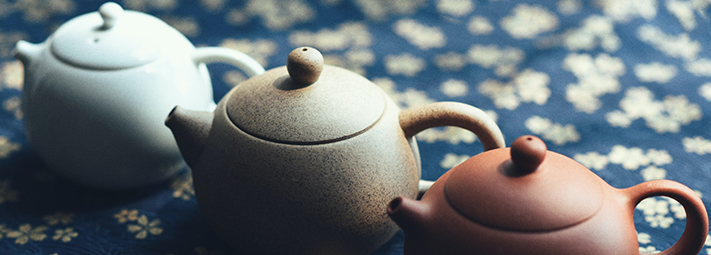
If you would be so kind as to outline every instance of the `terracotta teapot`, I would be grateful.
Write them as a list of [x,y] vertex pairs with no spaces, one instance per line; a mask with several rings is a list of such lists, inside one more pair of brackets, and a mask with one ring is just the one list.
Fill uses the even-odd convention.
[[649,181],[626,189],[613,188],[591,171],[570,158],[547,150],[545,143],[535,136],[522,136],[513,142],[511,147],[487,151],[476,155],[442,175],[419,201],[401,197],[392,200],[387,209],[388,213],[405,232],[405,255],[432,254],[569,254],[584,255],[621,254],[625,255],[640,254],[633,218],[636,205],[645,198],[653,196],[669,196],[682,204],[687,215],[686,228],[677,244],[659,254],[697,255],[703,247],[709,228],[708,215],[700,198],[688,187],[670,180]]
[[132,188],[145,186],[165,180],[185,166],[171,133],[163,124],[165,117],[176,104],[199,110],[212,110],[215,106],[210,78],[204,63],[225,62],[240,68],[250,76],[264,73],[263,67],[247,55],[231,49],[215,47],[196,48],[179,32],[155,17],[142,13],[123,9],[116,3],[104,3],[98,11],[78,16],[61,25],[47,40],[37,45],[19,40],[14,51],[25,67],[24,87],[22,93],[22,108],[26,133],[33,149],[48,166],[63,176],[78,183],[99,188]]
[[341,68],[324,64],[322,55],[315,48],[303,47],[290,52],[286,66],[271,69],[240,84],[226,94],[213,113],[192,111],[177,106],[165,122],[171,128],[186,161],[192,167],[195,192],[200,209],[217,234],[237,249],[252,254],[369,254],[390,239],[398,230],[397,225],[389,219],[385,212],[388,201],[399,196],[415,198],[418,193],[418,182],[420,178],[419,155],[414,135],[430,126],[453,125],[468,129],[477,134],[486,150],[505,146],[501,131],[484,112],[470,105],[452,102],[438,103],[403,111],[377,86],[362,76]]

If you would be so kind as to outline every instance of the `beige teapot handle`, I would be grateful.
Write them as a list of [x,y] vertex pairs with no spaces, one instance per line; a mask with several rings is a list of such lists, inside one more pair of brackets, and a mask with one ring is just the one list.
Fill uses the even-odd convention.
[[670,248],[657,254],[664,255],[679,255],[698,254],[703,247],[709,230],[709,221],[706,209],[700,198],[689,188],[677,182],[669,180],[655,180],[642,183],[632,187],[623,190],[630,198],[630,206],[633,208],[645,198],[656,196],[667,196],[677,201],[683,206],[687,216],[685,229],[680,239]]
[[469,130],[476,134],[479,139],[482,143],[485,151],[505,147],[505,142],[502,133],[496,123],[483,111],[473,106],[467,104],[455,102],[439,102],[418,107],[410,108],[402,111],[399,116],[400,125],[408,138],[428,128],[443,126],[455,126]]
[[[399,117],[400,125],[409,141],[417,133],[429,128],[443,126],[455,126],[469,130],[476,134],[479,139],[482,143],[485,151],[505,147],[505,143],[502,132],[493,120],[483,111],[473,106],[462,103],[452,102],[439,102],[417,107],[410,108],[400,112]],[[419,196],[423,195],[434,182],[420,179],[418,190],[419,190]]]

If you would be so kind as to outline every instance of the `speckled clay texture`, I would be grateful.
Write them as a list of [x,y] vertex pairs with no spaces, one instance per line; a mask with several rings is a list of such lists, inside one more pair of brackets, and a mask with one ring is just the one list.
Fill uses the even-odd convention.
[[233,125],[227,116],[223,101],[218,106],[207,146],[193,173],[196,196],[199,206],[211,225],[225,241],[252,254],[368,254],[387,241],[399,228],[386,216],[386,206],[391,199],[398,196],[416,197],[419,172],[413,155],[409,145],[397,123],[397,108],[391,102],[386,108],[381,121],[372,126],[369,131],[343,141],[314,145],[296,145],[275,143],[253,137]]

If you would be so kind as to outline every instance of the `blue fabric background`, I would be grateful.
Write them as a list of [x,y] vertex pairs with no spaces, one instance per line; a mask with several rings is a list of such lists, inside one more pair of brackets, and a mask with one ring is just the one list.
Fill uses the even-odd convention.
[[[363,0],[233,1],[127,0],[117,2],[125,8],[142,11],[159,17],[183,32],[195,45],[233,47],[252,56],[268,68],[284,65],[286,56],[295,46],[310,45],[322,50],[328,63],[354,70],[384,87],[404,107],[437,101],[460,101],[480,108],[494,115],[509,144],[518,136],[532,133],[543,138],[550,149],[580,161],[614,187],[622,188],[661,178],[679,181],[697,192],[708,208],[711,204],[711,85],[707,85],[711,76],[710,28],[705,8],[711,3],[703,0],[588,1],[574,0],[521,1],[437,0],[433,1]],[[75,16],[96,10],[104,2],[83,0],[0,0],[0,197],[0,254],[233,254],[233,250],[220,241],[208,227],[197,208],[189,174],[185,172],[166,183],[140,190],[113,192],[92,190],[67,182],[42,164],[25,138],[19,100],[22,87],[22,66],[10,53],[20,38],[37,44],[47,38],[57,26]],[[668,249],[683,232],[685,219],[677,204],[659,196],[645,201],[637,207],[635,219],[641,250],[650,252]],[[461,160],[482,151],[480,143],[472,140],[470,134],[452,129],[438,129],[418,136],[423,163],[423,179],[434,180]],[[211,64],[210,68],[216,101],[245,77],[227,65]],[[373,254],[402,254],[403,234],[399,234]],[[646,115],[634,113],[627,105],[647,110]],[[584,108],[580,103],[592,103],[599,99],[599,106]],[[700,254],[711,254],[710,240]]]

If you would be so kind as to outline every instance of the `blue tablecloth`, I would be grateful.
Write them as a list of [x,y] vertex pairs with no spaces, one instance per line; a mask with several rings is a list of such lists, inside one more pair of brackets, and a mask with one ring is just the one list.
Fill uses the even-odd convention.
[[[268,68],[285,65],[285,56],[295,47],[309,45],[321,50],[327,62],[360,73],[386,90],[404,108],[437,101],[459,101],[479,107],[494,116],[509,144],[520,135],[535,134],[547,142],[549,149],[578,160],[613,186],[621,188],[656,179],[669,179],[683,183],[698,193],[708,208],[711,204],[711,37],[707,10],[711,0],[594,0],[500,1],[456,0],[265,0],[231,1],[126,0],[117,2],[125,8],[150,13],[178,29],[196,45],[229,47],[245,52]],[[0,0],[0,254],[230,254],[234,251],[219,240],[205,222],[197,207],[190,175],[186,172],[166,183],[140,190],[114,192],[87,189],[64,180],[41,163],[24,135],[20,96],[23,85],[23,65],[10,55],[16,41],[23,39],[35,43],[43,41],[62,23],[75,16],[97,10],[102,2],[83,0]],[[678,203],[662,196],[645,200],[634,210],[640,250],[650,252],[668,249],[684,230],[685,214]],[[434,180],[461,161],[482,151],[481,145],[470,132],[453,128],[433,129],[418,135],[423,164],[423,179]],[[225,65],[209,65],[216,101],[247,76]],[[399,234],[373,254],[402,254],[403,233]],[[710,239],[700,254],[711,254]]]

